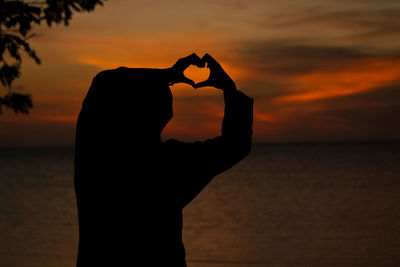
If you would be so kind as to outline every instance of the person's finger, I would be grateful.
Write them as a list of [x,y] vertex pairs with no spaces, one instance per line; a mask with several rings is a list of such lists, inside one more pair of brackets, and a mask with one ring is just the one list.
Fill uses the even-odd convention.
[[205,65],[201,59],[197,54],[194,53],[186,57],[179,59],[175,65],[175,66],[179,71],[183,71],[187,69],[190,65],[195,65],[199,67],[204,67]]
[[194,88],[197,88],[195,89],[208,86],[211,86],[210,81],[208,80],[200,82],[196,84],[195,84]]
[[219,66],[221,65],[211,56],[207,53],[202,57],[202,62],[207,63],[207,67],[209,68]]
[[195,87],[195,85],[194,81],[184,76],[180,78],[178,82],[185,83],[190,85],[194,87]]
[[205,64],[197,54],[194,53],[185,58],[187,62],[185,62],[189,65],[188,66],[192,65],[196,65],[198,67],[204,67],[205,65]]

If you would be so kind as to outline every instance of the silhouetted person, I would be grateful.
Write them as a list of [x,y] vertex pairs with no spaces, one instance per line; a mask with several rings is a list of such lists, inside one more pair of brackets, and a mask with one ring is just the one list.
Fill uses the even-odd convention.
[[[182,240],[182,209],[218,174],[232,167],[249,153],[251,145],[252,127],[252,99],[237,90],[235,84],[218,63],[211,56],[205,55],[201,60],[196,54],[178,60],[172,68],[164,69],[142,69],[120,68],[100,72],[94,79],[82,106],[77,125],[75,155],[75,187],[77,199],[79,223],[79,244],[77,266],[185,266],[185,252]],[[189,143],[172,140],[162,142],[160,138],[161,132],[172,116],[172,95],[168,86],[180,82],[185,82],[195,87],[212,86],[224,91],[225,107],[225,114],[222,125],[222,135],[206,141]],[[189,65],[204,67],[206,62],[211,74],[207,81],[196,84],[182,74]]]

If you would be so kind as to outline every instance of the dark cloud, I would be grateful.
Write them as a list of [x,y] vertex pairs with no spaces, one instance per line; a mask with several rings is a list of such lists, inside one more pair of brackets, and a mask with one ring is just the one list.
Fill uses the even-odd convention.
[[[314,102],[292,104],[294,109],[300,111],[294,114],[288,127],[287,132],[295,132],[306,141],[305,137],[309,134],[309,140],[400,140],[400,121],[399,117],[400,111],[400,80],[391,84],[355,94],[313,101]],[[309,110],[308,106],[315,107]]]
[[354,66],[354,63],[359,63],[365,60],[377,60],[388,59],[386,60],[400,59],[400,51],[383,51],[375,50],[366,46],[361,47],[318,45],[313,45],[305,44],[300,41],[287,40],[273,41],[255,41],[243,43],[242,47],[237,50],[237,64],[245,65],[244,68],[251,69],[257,73],[263,72],[275,75],[298,75],[308,73],[314,71],[337,71],[349,66]]
[[344,64],[347,64],[357,59],[364,59],[373,56],[360,48],[325,46],[297,44],[289,40],[283,40],[278,42],[270,42],[258,41],[245,43],[243,47],[237,51],[243,62],[248,62],[250,66],[260,71],[275,74],[292,75],[301,74],[316,70],[332,70],[343,67]]
[[[247,79],[241,88],[250,94],[255,96],[255,108],[258,113],[273,117],[270,123],[255,120],[256,132],[264,134],[257,137],[262,141],[313,141],[345,140],[400,139],[400,125],[398,117],[400,110],[400,76],[397,81],[385,86],[373,88],[365,88],[364,91],[349,95],[340,94],[327,98],[310,100],[297,102],[297,101],[284,102],[275,100],[282,96],[302,93],[302,91],[292,91],[296,84],[296,78],[308,73],[321,73],[326,72],[331,78],[330,82],[335,79],[335,74],[352,73],[356,75],[360,73],[369,73],[381,64],[384,71],[390,71],[400,59],[400,51],[387,51],[357,46],[312,45],[302,40],[283,40],[279,41],[256,41],[244,43],[241,48],[236,51],[236,64],[240,64],[251,73],[251,78]],[[324,90],[323,86],[319,88],[312,88],[315,92]],[[362,81],[354,79],[355,85]],[[376,83],[371,77],[371,86]],[[387,80],[396,79],[394,71],[393,77]],[[344,88],[348,88],[349,84],[343,84]]]
[[369,90],[355,94],[321,100],[317,102],[327,108],[322,114],[333,115],[340,118],[353,128],[357,128],[358,127],[370,131],[387,132],[387,136],[395,137],[393,133],[397,133],[397,138],[400,138],[400,120],[399,116],[400,112],[400,80],[389,85],[382,87],[373,88]]
[[255,77],[248,80],[236,82],[238,88],[245,91],[248,94],[257,99],[259,98],[272,100],[273,99],[290,93],[290,91],[287,91],[288,83],[286,80],[273,79],[260,77]]
[[395,35],[399,35],[400,31],[400,22],[399,18],[400,14],[400,6],[394,7],[382,8],[383,4],[379,6],[355,8],[348,10],[332,11],[326,8],[313,8],[288,16],[290,15],[283,16],[283,19],[274,20],[270,26],[279,27],[292,27],[302,25],[321,25],[335,27],[351,31],[354,37],[373,37]]

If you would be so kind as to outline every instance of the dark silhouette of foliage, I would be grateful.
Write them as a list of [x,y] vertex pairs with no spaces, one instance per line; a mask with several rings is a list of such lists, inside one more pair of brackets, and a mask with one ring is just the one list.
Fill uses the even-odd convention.
[[28,43],[29,39],[36,35],[31,32],[33,25],[39,25],[44,20],[49,27],[53,24],[58,24],[62,23],[66,26],[68,26],[74,12],[89,12],[94,10],[97,5],[103,5],[103,0],[57,0],[35,1],[9,0],[0,0],[0,83],[7,89],[8,93],[0,97],[0,114],[2,111],[2,107],[10,108],[16,113],[29,113],[29,109],[33,107],[31,96],[27,94],[12,93],[11,85],[14,80],[20,76],[20,72],[22,61],[21,52],[24,52],[38,64],[42,62]]

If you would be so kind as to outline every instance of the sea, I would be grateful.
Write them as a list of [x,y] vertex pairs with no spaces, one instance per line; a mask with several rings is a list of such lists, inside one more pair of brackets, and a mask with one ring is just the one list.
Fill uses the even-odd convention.
[[[184,221],[183,236],[189,267],[303,266],[400,266],[400,142],[362,142],[354,143],[255,144],[249,156],[231,169],[216,177],[184,210]],[[77,212],[73,184],[73,147],[59,148],[0,148],[0,267],[62,267],[75,266],[78,241]]]

